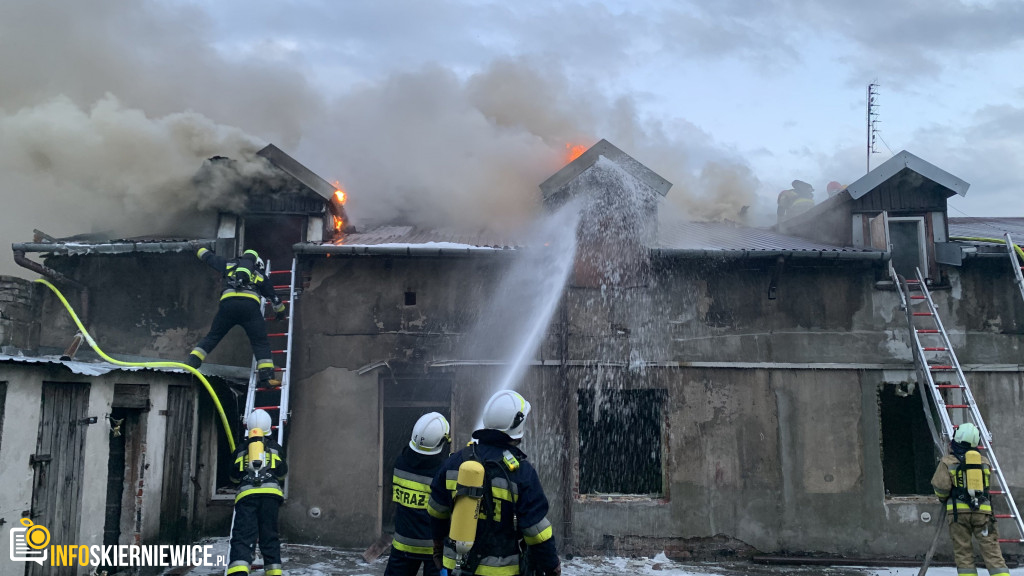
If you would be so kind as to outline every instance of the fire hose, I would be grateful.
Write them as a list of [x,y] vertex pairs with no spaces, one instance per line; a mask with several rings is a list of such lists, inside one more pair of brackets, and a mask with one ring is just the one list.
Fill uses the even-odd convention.
[[34,280],[48,287],[58,297],[93,350],[106,361],[121,366],[151,368],[175,368],[184,369],[196,376],[203,384],[210,396],[217,410],[231,452],[235,452],[235,444],[228,420],[221,404],[208,380],[196,369],[184,363],[160,361],[156,362],[128,362],[115,359],[103,352],[84,326],[71,306],[60,291],[52,284],[43,278]]
[[[977,237],[951,236],[950,240],[985,242],[1002,244],[1006,245],[1006,240],[997,238]],[[1024,261],[1024,250],[1018,245],[1014,244],[1012,247],[1020,259]]]

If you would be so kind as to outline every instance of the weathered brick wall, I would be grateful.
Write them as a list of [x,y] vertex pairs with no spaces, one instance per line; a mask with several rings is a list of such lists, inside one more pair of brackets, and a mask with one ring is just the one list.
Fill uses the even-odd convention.
[[33,284],[29,281],[21,278],[10,276],[0,276],[0,349],[5,353],[10,353],[18,349],[31,349],[35,348],[38,335],[38,323],[33,312]]

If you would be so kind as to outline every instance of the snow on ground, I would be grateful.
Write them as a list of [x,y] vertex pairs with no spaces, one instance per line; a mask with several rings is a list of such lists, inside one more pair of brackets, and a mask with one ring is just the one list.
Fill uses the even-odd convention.
[[[768,565],[743,562],[686,564],[670,560],[662,553],[652,558],[598,557],[575,557],[570,560],[563,560],[563,576],[768,576],[784,575],[805,576],[817,575],[836,576],[917,576],[919,567],[884,568]],[[282,553],[285,573],[290,576],[382,576],[387,562],[387,554],[368,564],[362,558],[362,550],[341,549],[322,546],[283,544]],[[211,576],[224,574],[224,567],[196,567],[187,572],[187,576]],[[227,554],[227,538],[207,539],[197,544],[213,544],[215,552]],[[928,576],[956,576],[956,569],[948,566],[928,569]],[[255,570],[254,575],[262,575],[262,570]],[[169,576],[172,568],[163,573]]]

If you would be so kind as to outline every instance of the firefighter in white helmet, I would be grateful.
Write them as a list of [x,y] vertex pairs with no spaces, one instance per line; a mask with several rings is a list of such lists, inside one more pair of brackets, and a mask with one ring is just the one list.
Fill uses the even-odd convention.
[[946,505],[950,539],[953,545],[958,575],[977,574],[972,543],[972,539],[976,539],[987,569],[991,576],[1008,576],[1009,572],[1000,550],[995,519],[993,515],[990,497],[990,461],[977,450],[981,438],[980,431],[974,424],[967,422],[957,427],[950,445],[950,453],[941,459],[931,481],[936,495]]
[[274,440],[272,420],[268,412],[257,408],[246,417],[247,438],[236,450],[229,478],[240,486],[236,495],[230,543],[229,564],[226,575],[244,576],[249,573],[257,541],[263,558],[266,576],[282,576],[282,570],[278,521],[279,508],[283,498],[282,483],[287,472],[287,466],[283,448]]
[[421,416],[413,427],[409,443],[397,458],[394,466],[392,484],[392,500],[396,505],[392,549],[385,571],[385,576],[415,576],[422,564],[423,576],[437,576],[439,572],[432,560],[432,543],[431,520],[427,510],[427,503],[430,496],[430,483],[449,455],[447,448],[451,441],[449,423],[443,415],[437,412],[431,412]]
[[[515,576],[527,568],[540,576],[559,576],[561,569],[551,525],[546,516],[549,506],[536,471],[520,448],[531,405],[522,395],[509,389],[493,394],[484,408],[482,418],[483,428],[472,433],[474,441],[448,459],[431,484],[428,512],[435,519],[433,532],[434,560],[438,568],[446,568],[448,573]],[[477,498],[479,512],[474,533],[471,529],[467,538],[465,527],[455,525],[462,522],[458,508],[466,498]],[[482,481],[463,485],[464,478],[471,476],[461,471],[474,468],[482,471]]]

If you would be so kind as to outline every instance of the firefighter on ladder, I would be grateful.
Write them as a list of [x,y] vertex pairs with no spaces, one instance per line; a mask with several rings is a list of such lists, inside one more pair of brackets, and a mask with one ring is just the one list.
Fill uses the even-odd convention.
[[1000,550],[995,519],[992,512],[990,496],[990,463],[977,449],[980,439],[980,430],[973,423],[963,423],[957,427],[950,445],[951,452],[941,459],[931,481],[936,495],[946,505],[950,538],[953,544],[955,561],[959,576],[977,575],[971,538],[976,539],[987,569],[991,576],[1008,576],[1009,572]]
[[482,419],[483,428],[473,433],[473,442],[450,457],[434,478],[427,510],[433,518],[433,553],[435,565],[453,576],[516,576],[528,569],[539,576],[560,576],[561,569],[551,525],[546,516],[549,506],[536,471],[519,448],[530,406],[522,395],[506,389],[493,395],[485,406]]
[[432,412],[420,417],[414,425],[409,443],[396,460],[393,472],[393,500],[396,504],[392,550],[385,571],[385,576],[415,576],[422,564],[424,576],[437,576],[439,572],[432,560],[433,547],[430,516],[427,512],[427,503],[430,496],[430,483],[449,455],[445,447],[450,444],[449,423],[440,413]]
[[275,293],[271,283],[264,274],[263,263],[255,250],[245,250],[241,257],[230,261],[205,248],[199,248],[196,255],[208,265],[223,274],[224,285],[217,313],[207,334],[190,353],[185,363],[198,369],[208,355],[219,343],[232,327],[239,325],[244,329],[256,358],[259,382],[262,387],[281,384],[279,380],[274,379],[274,365],[264,317],[261,311],[261,296],[271,302],[277,319],[282,319],[286,307]]
[[270,415],[262,409],[255,409],[246,419],[248,438],[235,451],[229,479],[240,486],[235,499],[234,516],[230,539],[229,561],[226,576],[245,576],[249,574],[257,542],[263,559],[265,576],[283,576],[278,525],[279,506],[283,500],[282,482],[288,470],[284,450],[272,437],[272,421]]

